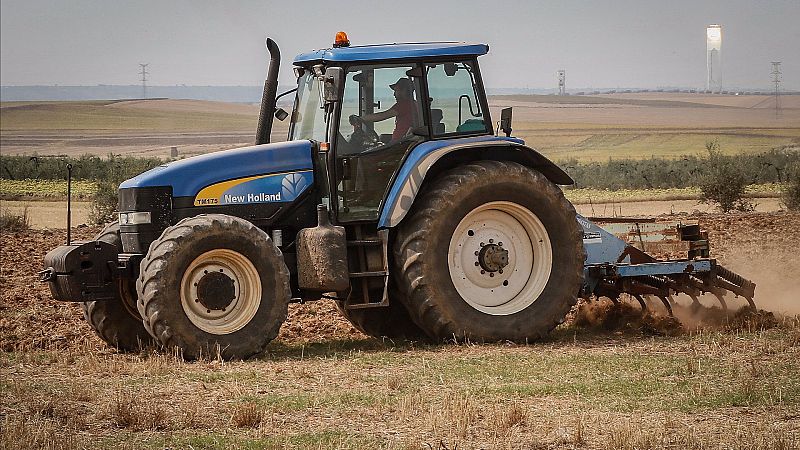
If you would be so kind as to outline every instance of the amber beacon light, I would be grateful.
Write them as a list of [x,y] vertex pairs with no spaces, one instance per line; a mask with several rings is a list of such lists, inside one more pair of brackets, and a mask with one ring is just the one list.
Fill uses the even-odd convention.
[[349,47],[350,46],[350,42],[346,33],[342,31],[338,31],[335,36],[335,40],[333,46],[335,48],[345,47]]

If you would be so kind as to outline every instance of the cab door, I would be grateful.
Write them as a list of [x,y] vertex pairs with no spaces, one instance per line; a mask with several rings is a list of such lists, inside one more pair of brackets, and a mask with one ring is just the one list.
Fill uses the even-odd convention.
[[352,66],[347,69],[335,147],[335,159],[336,193],[333,200],[336,204],[338,222],[374,221],[378,219],[380,205],[386,193],[390,182],[410,148],[427,138],[428,129],[423,118],[422,86],[421,67],[410,64],[374,65]]

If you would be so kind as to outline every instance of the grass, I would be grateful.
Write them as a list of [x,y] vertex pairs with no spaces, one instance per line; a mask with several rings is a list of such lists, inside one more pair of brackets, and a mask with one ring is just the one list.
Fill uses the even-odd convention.
[[[270,356],[249,362],[202,361],[188,364],[160,354],[123,355],[98,351],[90,345],[73,350],[0,353],[3,429],[0,439],[6,447],[13,439],[40,445],[51,434],[62,433],[66,448],[115,448],[121,441],[133,448],[191,447],[196,448],[396,448],[445,447],[542,448],[563,445],[590,448],[652,448],[679,441],[687,448],[723,448],[725,443],[765,441],[771,449],[798,442],[796,410],[800,407],[800,329],[797,321],[785,321],[779,329],[728,333],[710,332],[666,338],[582,334],[568,329],[556,334],[550,342],[529,346],[507,345],[398,347],[364,338],[335,344],[273,344]],[[23,439],[19,430],[37,430]],[[743,428],[738,422],[744,419],[752,425]],[[642,426],[627,425],[631,419]]]
[[31,221],[27,206],[19,213],[12,212],[5,208],[0,208],[0,231],[4,232],[17,232],[30,229]]

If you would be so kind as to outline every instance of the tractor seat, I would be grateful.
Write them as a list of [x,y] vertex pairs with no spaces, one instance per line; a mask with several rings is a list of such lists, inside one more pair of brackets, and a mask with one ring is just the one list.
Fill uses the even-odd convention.
[[442,123],[443,117],[443,113],[442,109],[432,109],[430,110],[433,133],[437,135],[443,134],[446,132],[444,123]]

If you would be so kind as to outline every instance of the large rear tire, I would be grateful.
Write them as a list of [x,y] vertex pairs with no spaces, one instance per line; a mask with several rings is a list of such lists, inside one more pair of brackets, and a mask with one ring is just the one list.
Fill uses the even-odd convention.
[[399,226],[395,249],[396,270],[400,271],[402,287],[408,292],[407,305],[412,318],[429,334],[439,339],[490,341],[507,340],[521,342],[538,339],[546,335],[561,321],[576,302],[582,280],[585,255],[575,209],[564,197],[561,190],[540,173],[516,163],[499,161],[481,161],[452,169],[422,191],[406,219]]
[[[118,293],[115,299],[103,301],[89,301],[82,304],[84,317],[98,336],[109,345],[121,351],[130,352],[137,351],[146,346],[153,344],[153,340],[145,328],[136,307],[136,300],[135,279],[127,279],[119,278],[118,283]],[[119,233],[119,225],[116,221],[105,227],[93,240],[115,245],[121,251],[121,239]]]
[[398,339],[412,341],[429,341],[430,337],[413,321],[405,305],[401,299],[402,294],[398,289],[392,286],[390,281],[389,296],[389,306],[380,308],[352,309],[346,310],[342,302],[336,301],[338,311],[357,329],[366,335],[377,338]]
[[243,359],[263,352],[268,343],[277,336],[280,327],[286,317],[291,294],[288,271],[280,251],[265,232],[246,220],[226,215],[212,214],[187,218],[168,228],[150,246],[148,253],[142,262],[137,287],[139,297],[138,308],[149,333],[167,348],[177,348],[187,360],[219,355],[226,359]]

